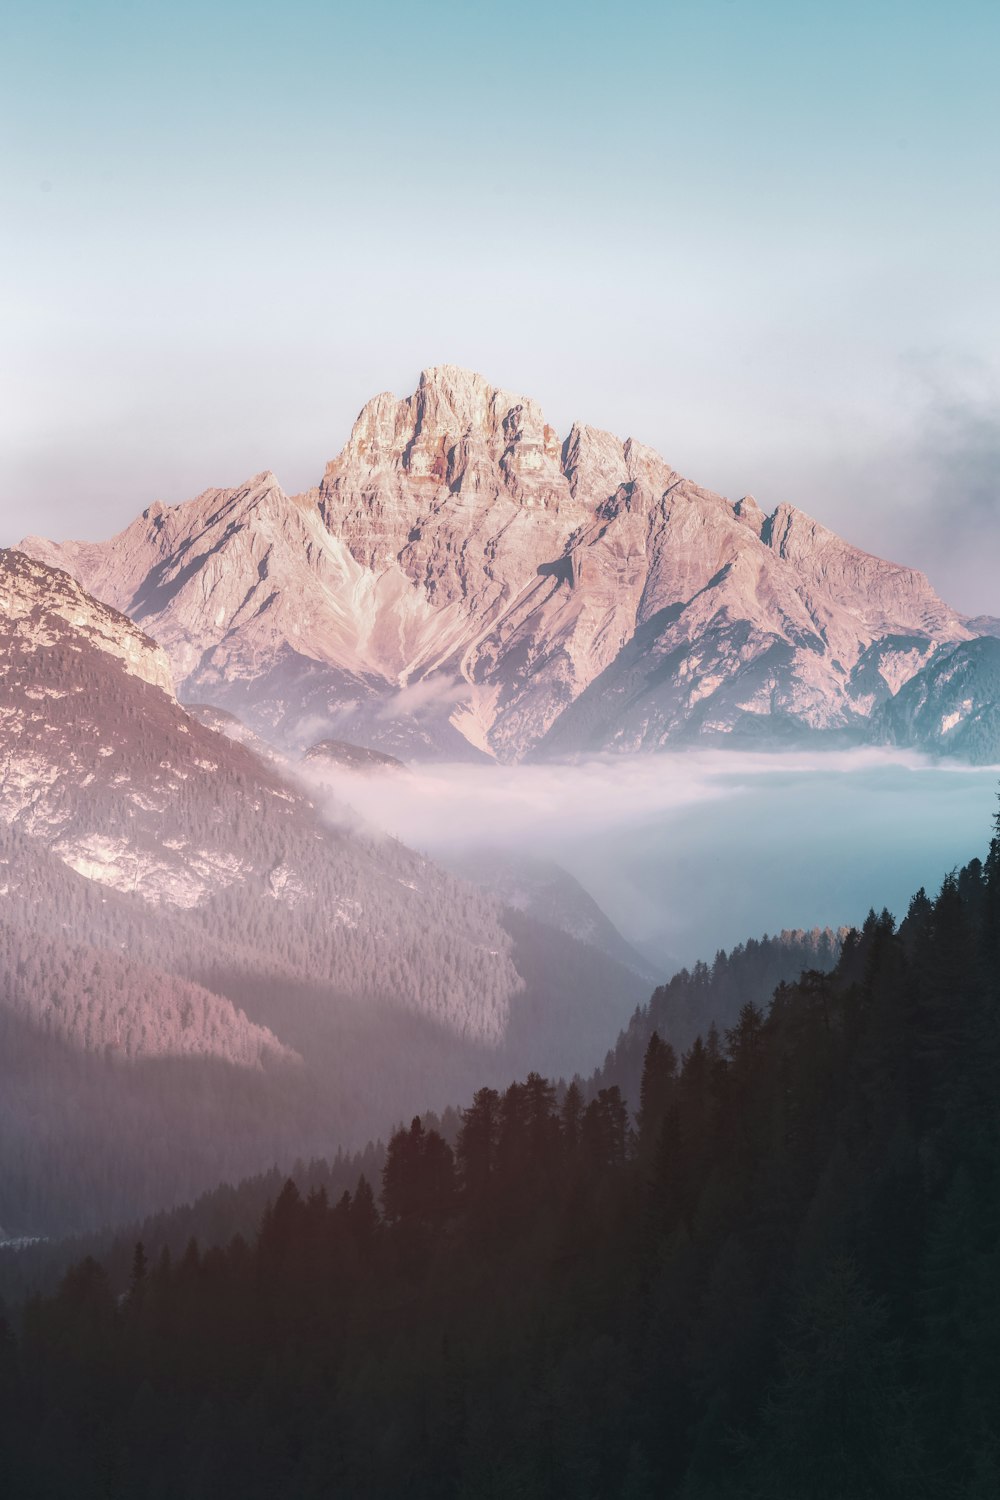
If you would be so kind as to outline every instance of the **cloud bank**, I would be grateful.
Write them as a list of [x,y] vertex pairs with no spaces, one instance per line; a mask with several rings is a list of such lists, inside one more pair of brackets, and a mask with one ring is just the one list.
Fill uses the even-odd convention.
[[984,851],[994,810],[997,771],[936,765],[910,753],[871,750],[773,755],[710,751],[624,757],[600,756],[574,763],[526,766],[430,765],[395,774],[361,777],[328,769],[322,775],[332,805],[350,804],[365,821],[433,855],[493,845],[556,860],[580,879],[626,936],[663,965],[693,960],[767,930],[860,922],[871,904],[901,913],[919,885],[936,886],[948,869]]

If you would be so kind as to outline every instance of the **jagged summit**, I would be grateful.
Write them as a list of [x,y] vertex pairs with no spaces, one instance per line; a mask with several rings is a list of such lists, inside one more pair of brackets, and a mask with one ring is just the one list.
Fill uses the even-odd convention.
[[491,481],[497,469],[509,493],[528,502],[541,480],[563,489],[563,445],[535,402],[491,385],[483,376],[451,364],[423,370],[415,394],[403,400],[384,392],[365,405],[355,423],[343,453],[328,465],[323,488],[335,492],[338,477],[360,463],[373,472],[398,467],[411,481],[457,489],[467,482],[475,489],[481,480]]
[[536,403],[453,364],[424,369],[411,396],[382,393],[363,406],[345,445],[314,490],[289,498],[269,471],[232,490],[210,490],[184,505],[151,509],[110,542],[56,544],[28,538],[24,550],[69,570],[92,592],[128,613],[166,648],[181,695],[237,712],[256,728],[302,746],[323,737],[347,739],[400,755],[520,757],[551,752],[652,748],[696,736],[728,741],[821,734],[863,739],[872,713],[944,648],[976,633],[938,598],[922,573],[865,554],[790,504],[765,512],[750,495],[733,503],[686,480],[651,448],[578,422],[561,438]]
[[[368,401],[356,420],[344,451],[327,466],[326,479],[335,478],[353,461],[365,463],[374,469],[397,466],[412,479],[443,483],[454,489],[469,481],[475,488],[486,465],[486,478],[495,467],[512,496],[530,504],[533,497],[550,506],[571,497],[583,477],[606,485],[609,492],[660,460],[652,449],[581,422],[574,422],[564,439],[548,424],[536,400],[492,385],[484,376],[453,364],[423,369],[414,395],[401,399],[386,391]],[[547,485],[554,493],[541,493]]]

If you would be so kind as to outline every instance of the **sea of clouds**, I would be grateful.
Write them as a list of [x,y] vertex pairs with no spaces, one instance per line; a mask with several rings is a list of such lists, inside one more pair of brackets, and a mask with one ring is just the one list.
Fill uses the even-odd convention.
[[936,889],[948,870],[986,852],[995,808],[999,770],[932,762],[913,754],[875,750],[776,754],[711,751],[595,757],[568,763],[511,766],[438,764],[364,777],[327,770],[326,787],[333,803],[352,808],[368,823],[433,856],[492,846],[556,860],[580,880],[628,938],[664,969],[707,956],[751,936],[786,928],[859,924],[871,906],[902,915],[916,888]]

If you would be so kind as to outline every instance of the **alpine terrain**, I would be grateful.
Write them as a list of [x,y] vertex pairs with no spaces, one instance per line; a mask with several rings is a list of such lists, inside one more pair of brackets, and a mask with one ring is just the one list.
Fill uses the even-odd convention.
[[316,488],[290,498],[270,472],[172,507],[154,504],[118,536],[101,543],[24,540],[23,551],[69,572],[93,595],[127,614],[163,646],[180,698],[231,711],[265,737],[299,747],[330,737],[405,757],[518,759],[604,750],[646,750],[697,739],[770,745],[802,741],[906,743],[984,760],[998,753],[995,647],[963,650],[960,696],[940,693],[957,649],[990,634],[996,622],[967,620],[943,603],[920,572],[863,553],[788,503],[766,514],[749,495],[733,503],[685,479],[648,446],[577,423],[561,438],[530,399],[496,388],[479,375],[447,365],[423,371],[415,394],[401,400],[386,392],[368,402]]
[[71,576],[12,550],[0,554],[0,887],[0,1219],[11,1234],[96,1223],[189,1193],[219,1178],[373,1137],[403,1111],[460,1098],[484,1071],[499,1081],[530,1057],[571,1073],[610,1042],[649,985],[614,955],[505,909],[503,900],[364,826],[348,808],[315,797],[287,763],[212,727],[177,703],[166,654],[128,618],[89,596]]

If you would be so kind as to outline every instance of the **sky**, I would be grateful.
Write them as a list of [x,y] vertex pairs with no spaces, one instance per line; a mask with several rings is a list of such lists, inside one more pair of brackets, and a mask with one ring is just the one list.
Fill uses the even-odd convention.
[[1000,290],[1000,89],[1000,7],[992,0],[826,0],[658,0],[654,3],[314,3],[19,2],[0,11],[0,128],[0,544],[27,533],[101,538],[157,498],[173,503],[270,467],[292,493],[317,481],[367,397],[385,388],[408,394],[423,366],[452,361],[538,399],[559,431],[577,418],[651,443],[682,473],[725,494],[796,504],[866,548],[922,568],[958,609],[1000,615]]

